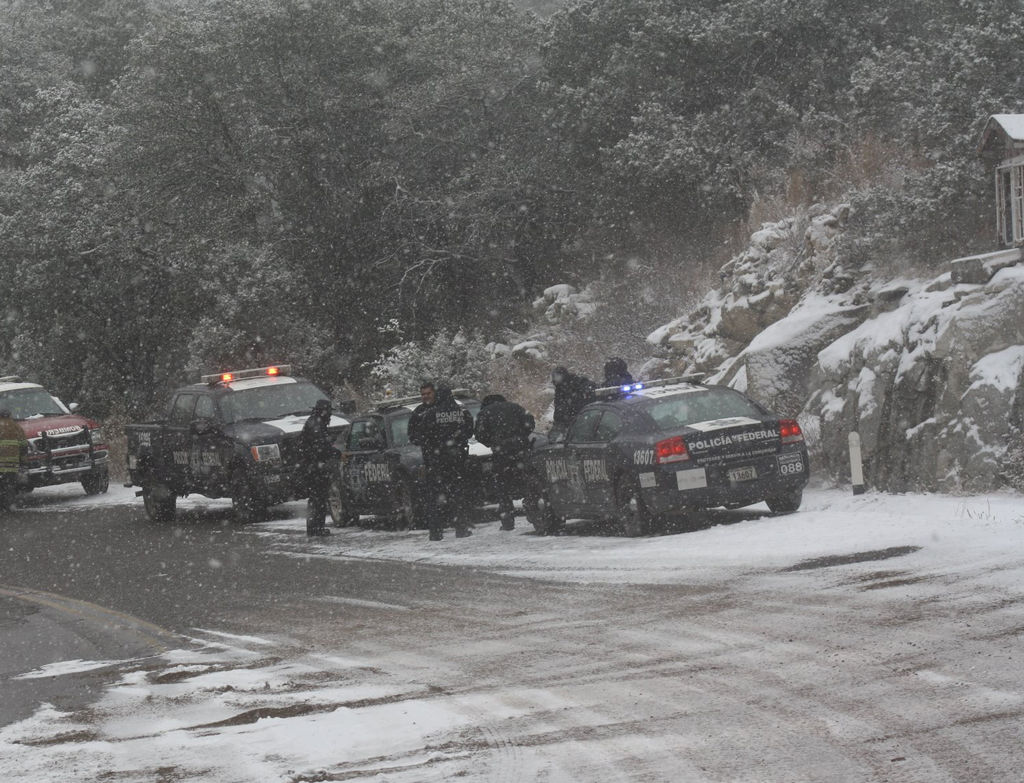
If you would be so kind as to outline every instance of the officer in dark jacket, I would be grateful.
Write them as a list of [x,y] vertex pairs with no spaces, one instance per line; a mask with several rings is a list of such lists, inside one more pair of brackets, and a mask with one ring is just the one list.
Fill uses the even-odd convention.
[[457,537],[472,535],[468,523],[464,486],[469,440],[473,433],[473,420],[470,412],[458,404],[449,387],[441,386],[436,388],[428,382],[421,387],[422,404],[415,409],[410,419],[408,433],[410,442],[421,447],[424,463],[423,503],[429,531],[429,541],[442,540],[445,526],[454,525]]
[[475,423],[475,434],[478,441],[492,450],[493,466],[499,501],[499,513],[502,530],[512,530],[514,526],[514,498],[524,495],[521,490],[524,460],[530,447],[529,437],[535,426],[534,417],[519,404],[509,401],[499,394],[492,394],[484,397]]
[[337,470],[337,462],[341,452],[334,446],[328,428],[332,414],[332,406],[328,399],[320,399],[315,404],[312,413],[305,423],[300,436],[300,459],[309,494],[307,505],[307,536],[328,536],[331,532],[326,526],[326,521],[330,483]]
[[565,431],[571,421],[582,408],[594,399],[595,384],[587,377],[569,372],[564,366],[556,366],[552,372],[552,382],[555,390],[552,435]]
[[608,387],[613,386],[620,386],[634,383],[633,376],[629,373],[626,361],[618,357],[610,357],[604,365],[604,386]]

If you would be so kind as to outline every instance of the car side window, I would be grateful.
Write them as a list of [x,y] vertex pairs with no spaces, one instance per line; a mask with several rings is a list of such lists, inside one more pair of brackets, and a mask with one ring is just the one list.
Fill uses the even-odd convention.
[[623,424],[622,418],[617,412],[610,410],[605,410],[598,423],[595,434],[595,440],[602,442],[609,442],[621,431]]
[[169,424],[182,426],[186,425],[191,421],[193,409],[196,401],[196,395],[192,394],[180,394],[175,399],[170,413],[169,420]]
[[568,431],[566,440],[569,442],[589,442],[595,440],[594,433],[595,427],[603,412],[601,409],[594,409],[585,411],[578,415],[573,421]]
[[208,395],[200,395],[197,400],[194,411],[193,418],[198,419],[210,419],[215,418],[215,408],[213,399]]

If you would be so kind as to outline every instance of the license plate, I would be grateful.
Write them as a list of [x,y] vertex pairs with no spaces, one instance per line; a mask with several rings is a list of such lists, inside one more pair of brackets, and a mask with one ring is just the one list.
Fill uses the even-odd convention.
[[757,477],[757,472],[753,465],[729,470],[727,475],[730,482],[739,482],[755,480]]

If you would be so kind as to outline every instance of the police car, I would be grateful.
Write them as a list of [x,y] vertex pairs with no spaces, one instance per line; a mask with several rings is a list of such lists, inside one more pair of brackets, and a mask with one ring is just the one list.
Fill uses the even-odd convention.
[[[277,365],[202,376],[200,383],[183,386],[173,394],[165,417],[157,421],[125,425],[128,486],[139,486],[148,516],[155,521],[168,521],[175,516],[176,498],[194,493],[213,498],[230,497],[238,519],[247,522],[261,519],[270,505],[308,496],[299,447],[301,431],[317,400],[328,396],[310,381],[292,376],[290,365]],[[349,421],[333,415],[327,429],[336,439],[341,437]]]
[[801,430],[796,420],[780,418],[739,391],[727,387],[700,384],[694,375],[596,390],[596,400],[583,408],[568,427],[564,438],[535,450],[530,461],[524,507],[529,520],[540,535],[556,532],[567,519],[615,520],[627,535],[640,535],[654,529],[656,522],[697,509],[716,507],[738,508],[764,501],[775,514],[798,510],[809,475],[809,457]]
[[[384,400],[375,404],[370,411],[352,418],[347,438],[343,445],[341,474],[332,484],[330,495],[330,511],[334,525],[345,526],[357,523],[361,514],[386,520],[393,527],[423,527],[419,514],[422,503],[419,493],[423,472],[423,459],[420,447],[409,442],[408,427],[413,410],[422,402],[417,396]],[[490,494],[491,450],[472,438],[469,444],[469,461],[466,481],[473,505],[480,505]],[[475,417],[482,404],[465,389],[455,389],[452,396]]]

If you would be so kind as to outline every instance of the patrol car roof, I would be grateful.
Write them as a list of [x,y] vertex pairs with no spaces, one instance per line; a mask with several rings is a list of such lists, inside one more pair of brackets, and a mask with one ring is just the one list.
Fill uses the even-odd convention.
[[604,387],[594,390],[595,401],[638,403],[662,398],[676,394],[689,392],[706,391],[709,387],[700,383],[704,376],[703,374],[693,374],[689,375],[635,382],[618,386]]
[[307,383],[306,379],[289,376],[272,376],[268,377],[248,378],[226,382],[206,383],[198,383],[187,385],[184,389],[196,391],[235,391],[253,388],[286,384]]
[[38,384],[18,381],[19,382],[0,382],[0,392],[4,392],[25,389],[39,389],[44,388]]

